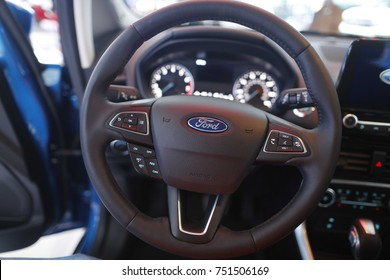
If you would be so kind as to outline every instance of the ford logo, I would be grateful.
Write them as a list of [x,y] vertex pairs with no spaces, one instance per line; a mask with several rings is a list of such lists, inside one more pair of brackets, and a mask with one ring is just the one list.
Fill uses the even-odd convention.
[[224,122],[220,120],[214,118],[206,117],[193,117],[187,121],[188,126],[198,131],[210,133],[220,133],[225,131],[228,129],[228,125]]
[[385,83],[390,85],[390,69],[388,69],[380,73],[380,79]]

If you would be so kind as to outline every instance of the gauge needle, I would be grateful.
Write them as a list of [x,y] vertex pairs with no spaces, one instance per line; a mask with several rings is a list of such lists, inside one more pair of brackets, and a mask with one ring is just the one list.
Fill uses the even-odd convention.
[[257,89],[251,93],[247,96],[247,100],[245,101],[249,101],[258,95],[258,90]]
[[175,84],[172,82],[168,83],[162,90],[162,94],[166,93],[168,91],[173,88]]

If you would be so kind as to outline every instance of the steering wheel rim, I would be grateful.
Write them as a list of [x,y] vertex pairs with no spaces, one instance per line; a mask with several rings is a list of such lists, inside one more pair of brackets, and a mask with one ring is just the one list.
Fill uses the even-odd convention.
[[[131,233],[154,246],[179,255],[198,258],[226,258],[249,254],[262,249],[284,237],[302,222],[316,205],[333,174],[341,139],[340,111],[337,96],[331,79],[320,59],[306,39],[285,22],[264,10],[242,3],[230,1],[186,1],[162,9],[139,20],[125,30],[109,47],[100,59],[93,72],[87,86],[81,109],[81,143],[85,164],[92,183],[103,203],[115,218]],[[303,75],[308,91],[318,110],[319,118],[319,125],[313,130],[304,129],[265,113],[268,128],[267,133],[273,130],[285,132],[299,136],[308,149],[304,156],[293,156],[289,158],[264,152],[265,141],[261,141],[261,149],[255,160],[259,162],[270,162],[293,165],[299,169],[303,178],[301,186],[294,198],[279,212],[263,223],[251,229],[238,232],[219,226],[212,238],[206,242],[187,242],[172,235],[169,218],[152,218],[139,211],[123,194],[109,170],[105,157],[105,148],[111,140],[124,138],[123,133],[110,127],[110,123],[114,116],[129,109],[142,112],[146,108],[155,108],[154,100],[139,101],[117,104],[108,102],[105,98],[105,91],[116,76],[140,46],[147,40],[167,29],[182,24],[202,20],[215,20],[235,22],[255,30],[265,35],[282,47],[297,63]],[[134,133],[131,137],[132,142],[153,146],[156,136],[147,138]],[[152,123],[157,123],[157,119],[151,119]]]

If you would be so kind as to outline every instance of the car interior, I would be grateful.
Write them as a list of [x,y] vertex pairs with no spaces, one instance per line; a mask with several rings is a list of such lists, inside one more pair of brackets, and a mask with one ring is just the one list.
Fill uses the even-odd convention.
[[[154,11],[143,14],[139,1],[108,0],[54,1],[49,19],[40,13],[39,25],[48,20],[56,23],[63,64],[41,64],[31,43],[30,30],[40,30],[33,11],[22,3],[0,0],[0,253],[30,246],[43,237],[79,228],[86,230],[70,259],[211,259],[312,260],[390,259],[390,249],[390,42],[384,34],[364,35],[335,32],[350,27],[348,19],[360,1],[317,1],[320,7],[313,12],[310,28],[296,31],[278,5],[271,11],[265,2],[217,0],[213,1],[168,1],[164,7],[155,4]],[[373,1],[377,4],[390,9],[387,1]],[[335,9],[332,18],[327,19],[330,9]],[[295,11],[290,4],[285,11]]]

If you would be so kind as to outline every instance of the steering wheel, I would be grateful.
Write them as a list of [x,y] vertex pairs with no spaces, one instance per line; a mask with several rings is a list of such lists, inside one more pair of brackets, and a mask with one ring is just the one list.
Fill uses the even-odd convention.
[[[101,57],[90,78],[81,107],[81,145],[86,168],[94,187],[104,205],[123,227],[142,240],[158,248],[180,255],[197,258],[228,258],[253,253],[275,243],[297,227],[307,217],[317,204],[332,176],[338,154],[341,139],[340,110],[333,83],[316,52],[303,36],[279,18],[259,8],[233,1],[185,1],[162,9],[139,20],[122,32]],[[120,103],[112,103],[106,99],[105,93],[110,84],[138,48],[147,40],[167,29],[182,24],[201,20],[213,20],[234,22],[253,29],[267,36],[279,45],[295,60],[303,75],[309,95],[318,111],[319,123],[315,129],[306,129],[245,104],[208,97],[188,96],[173,96]],[[248,230],[234,231],[220,224],[229,196],[235,192],[254,164],[294,165],[302,175],[301,185],[296,194],[286,206],[268,220]],[[128,142],[131,156],[135,168],[146,175],[161,179],[167,184],[169,213],[168,217],[153,218],[138,210],[123,193],[111,173],[105,157],[105,151],[108,144],[115,139],[122,139]]]

